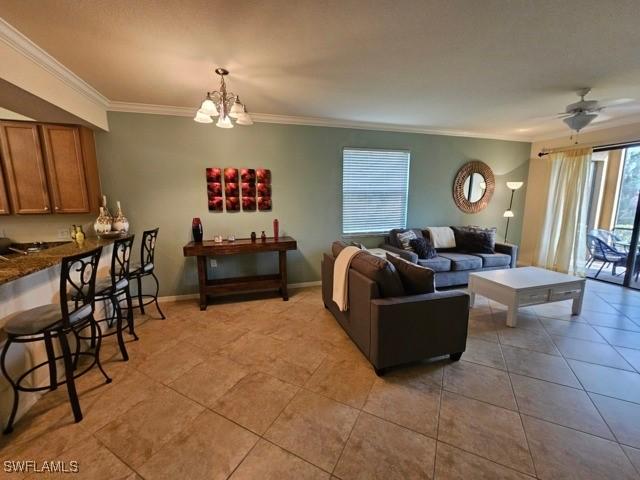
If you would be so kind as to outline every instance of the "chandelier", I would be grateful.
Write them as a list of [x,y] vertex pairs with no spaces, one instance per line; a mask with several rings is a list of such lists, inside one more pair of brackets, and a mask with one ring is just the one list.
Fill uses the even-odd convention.
[[233,128],[234,125],[231,119],[235,119],[235,124],[247,126],[254,124],[246,109],[245,105],[240,102],[239,96],[231,92],[227,92],[225,80],[225,76],[229,74],[229,71],[223,68],[216,68],[215,72],[220,76],[220,85],[219,90],[208,92],[199,109],[196,113],[194,120],[199,123],[213,123],[212,117],[219,117],[215,125],[221,128]]

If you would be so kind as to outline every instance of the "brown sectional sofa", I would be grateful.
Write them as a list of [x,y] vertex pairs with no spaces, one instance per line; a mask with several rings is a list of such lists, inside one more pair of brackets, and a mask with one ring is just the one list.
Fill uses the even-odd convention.
[[469,307],[469,297],[466,293],[458,291],[437,292],[417,295],[404,295],[397,289],[400,282],[397,272],[391,263],[366,252],[361,253],[354,258],[348,275],[349,309],[342,313],[332,299],[333,287],[333,271],[335,256],[346,245],[341,242],[334,242],[331,254],[324,254],[322,261],[322,293],[325,306],[371,363],[379,376],[386,368],[433,357],[449,355],[452,360],[459,360],[466,347]]

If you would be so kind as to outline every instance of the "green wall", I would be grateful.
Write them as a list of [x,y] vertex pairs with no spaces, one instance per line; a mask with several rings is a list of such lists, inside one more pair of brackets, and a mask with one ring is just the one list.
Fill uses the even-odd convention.
[[[530,147],[527,143],[445,136],[292,125],[262,124],[225,130],[209,125],[198,124],[185,117],[122,113],[109,113],[110,132],[97,134],[96,140],[103,193],[108,196],[110,205],[120,200],[136,234],[147,228],[159,225],[160,231],[156,260],[162,296],[197,292],[197,275],[194,258],[183,259],[182,246],[191,239],[191,218],[198,216],[202,219],[206,239],[216,234],[248,237],[251,231],[272,233],[272,219],[279,218],[282,232],[298,239],[298,251],[289,253],[289,282],[294,283],[317,281],[320,277],[320,258],[331,242],[341,236],[341,151],[344,146],[411,150],[408,226],[473,224],[499,227],[499,239],[504,232],[503,210],[508,206],[509,192],[505,185],[506,180],[526,180]],[[272,170],[273,212],[209,213],[207,209],[205,166],[230,167],[264,167]],[[490,165],[496,177],[496,191],[488,209],[476,215],[467,215],[458,210],[452,200],[451,189],[456,171],[469,160],[480,160]],[[265,255],[218,259],[218,267],[211,270],[214,275],[227,276],[254,273],[268,273],[277,268],[277,256]],[[509,240],[519,244],[526,186],[517,192],[514,204],[515,217],[511,222]],[[363,241],[368,246],[377,245],[381,238],[368,238]]]

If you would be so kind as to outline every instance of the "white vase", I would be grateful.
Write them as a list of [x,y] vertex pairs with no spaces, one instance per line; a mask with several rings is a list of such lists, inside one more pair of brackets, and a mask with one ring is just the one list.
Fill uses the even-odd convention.
[[112,225],[111,217],[106,213],[104,207],[100,207],[100,214],[94,223],[94,229],[97,235],[100,236],[107,233],[111,231]]
[[129,229],[129,221],[123,213],[120,202],[118,200],[117,205],[117,209],[115,218],[113,219],[112,228],[115,231],[121,232],[128,233]]

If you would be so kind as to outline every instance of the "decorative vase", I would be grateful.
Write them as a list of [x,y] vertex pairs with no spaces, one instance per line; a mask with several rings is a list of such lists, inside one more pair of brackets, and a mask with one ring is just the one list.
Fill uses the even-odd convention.
[[110,216],[105,212],[105,207],[100,207],[100,214],[94,223],[94,228],[97,235],[100,236],[107,233],[111,231],[112,227],[112,220]]
[[116,215],[112,222],[112,229],[119,232],[124,233],[128,233],[129,229],[129,222],[127,218],[123,214],[121,206],[120,201],[117,201],[117,206]]
[[256,231],[252,231],[250,237],[252,242],[256,242],[257,236],[255,232]]
[[109,218],[109,220],[112,224],[113,222],[113,216],[111,215],[109,210],[107,206],[107,198],[104,194],[102,197],[102,207],[104,210],[104,215]]
[[279,238],[279,223],[278,219],[274,219],[273,222],[273,227],[274,239],[277,241]]
[[262,230],[261,236],[261,240],[262,242],[266,242],[267,237],[264,230],[263,232]]
[[85,233],[84,233],[82,225],[77,225],[76,230],[75,241],[79,247],[82,247],[84,243],[85,239]]
[[202,224],[200,218],[196,217],[194,217],[192,221],[192,231],[194,242],[198,243],[202,243],[203,237],[203,229]]

